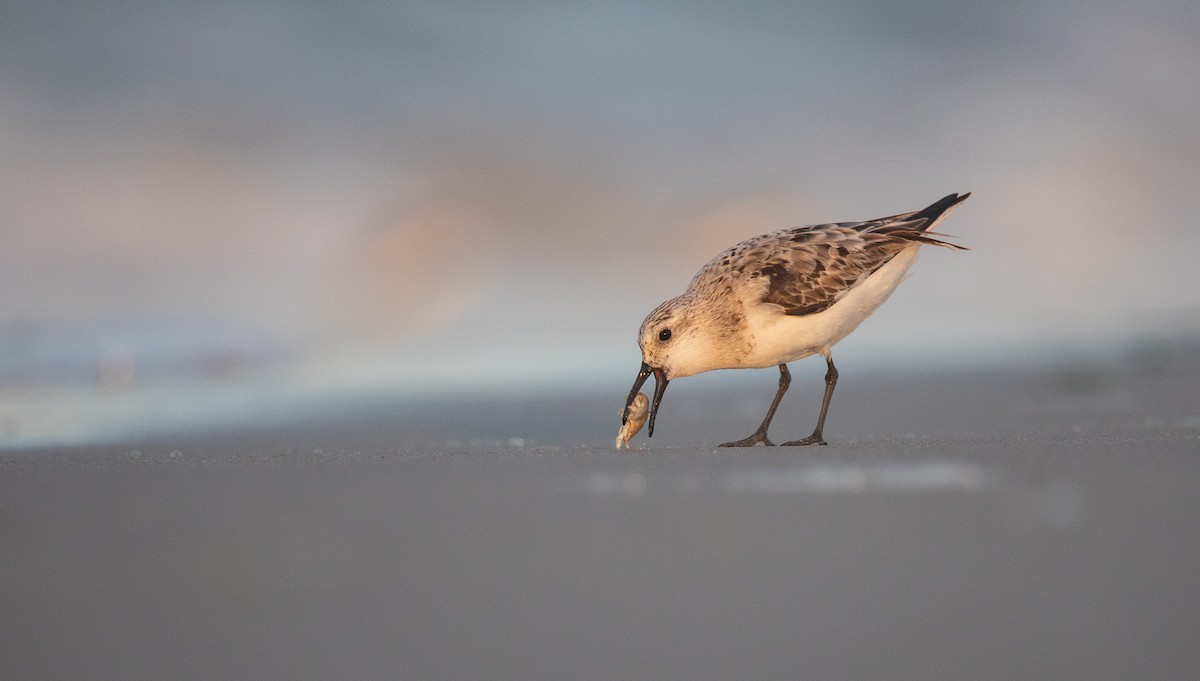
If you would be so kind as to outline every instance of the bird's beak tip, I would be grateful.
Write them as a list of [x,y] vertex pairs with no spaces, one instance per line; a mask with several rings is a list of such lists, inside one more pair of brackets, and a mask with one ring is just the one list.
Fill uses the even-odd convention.
[[652,437],[653,435],[656,418],[661,402],[669,381],[664,370],[660,368],[653,368],[652,372],[655,378],[655,389],[648,421],[648,437]]

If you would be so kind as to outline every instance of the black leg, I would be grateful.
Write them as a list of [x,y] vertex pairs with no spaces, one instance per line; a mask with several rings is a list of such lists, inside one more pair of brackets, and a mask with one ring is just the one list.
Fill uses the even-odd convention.
[[823,445],[827,444],[823,438],[823,428],[831,399],[838,378],[838,374],[830,353],[824,353],[827,361],[827,372],[825,376],[825,389],[821,409],[816,427],[811,435],[801,440],[786,442],[783,446],[800,446],[816,444]]
[[750,436],[741,440],[721,444],[720,447],[749,447],[761,442],[768,446],[775,446],[767,437],[767,431],[777,408],[783,396],[790,384],[790,373],[787,368],[786,364],[779,364],[780,374],[778,390],[764,419],[757,430]]

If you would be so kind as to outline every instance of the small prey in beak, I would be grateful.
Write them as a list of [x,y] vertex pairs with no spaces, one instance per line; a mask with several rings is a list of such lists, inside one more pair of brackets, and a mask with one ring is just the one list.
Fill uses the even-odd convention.
[[634,384],[627,398],[625,410],[622,417],[622,425],[626,425],[630,418],[630,408],[639,394],[639,390],[652,373],[655,378],[655,388],[653,400],[649,415],[648,438],[653,436],[656,415],[669,381],[663,369],[650,367],[647,363],[643,362]]
[[623,424],[616,438],[616,449],[620,450],[623,444],[629,450],[629,442],[640,430],[647,419],[649,408],[649,400],[645,393],[639,391],[634,398],[631,404],[623,410]]

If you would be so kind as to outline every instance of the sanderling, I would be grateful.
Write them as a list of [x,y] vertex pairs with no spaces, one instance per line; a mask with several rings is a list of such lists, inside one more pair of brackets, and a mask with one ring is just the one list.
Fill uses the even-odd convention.
[[812,225],[778,231],[746,240],[717,255],[697,273],[684,293],[661,304],[645,318],[638,333],[643,363],[625,404],[628,408],[649,375],[655,375],[655,391],[649,417],[648,436],[653,435],[657,411],[669,381],[715,369],[779,367],[779,388],[759,428],[749,437],[720,446],[773,445],[766,433],[779,403],[791,382],[786,363],[820,353],[827,363],[823,401],[815,429],[810,436],[783,445],[825,444],[823,427],[838,375],[830,350],[882,304],[904,278],[922,244],[966,250],[927,233],[970,195],[950,194],[922,210],[867,221]]
[[646,420],[648,414],[649,400],[645,393],[638,392],[630,404],[623,409],[622,425],[615,440],[616,449],[620,450],[623,444],[628,450],[630,441],[642,427]]

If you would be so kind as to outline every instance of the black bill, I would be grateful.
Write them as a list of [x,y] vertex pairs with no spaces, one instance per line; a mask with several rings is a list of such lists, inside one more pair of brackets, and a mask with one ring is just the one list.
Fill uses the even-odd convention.
[[655,389],[650,412],[647,433],[649,438],[653,436],[656,415],[669,381],[662,369],[653,368],[643,361],[636,379],[626,401],[625,409],[622,413],[622,425],[626,424],[629,407],[646,380],[652,373],[655,377]]

